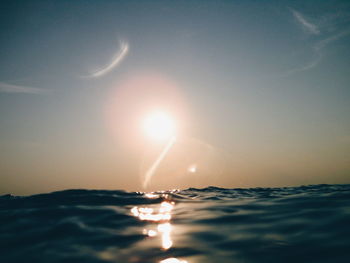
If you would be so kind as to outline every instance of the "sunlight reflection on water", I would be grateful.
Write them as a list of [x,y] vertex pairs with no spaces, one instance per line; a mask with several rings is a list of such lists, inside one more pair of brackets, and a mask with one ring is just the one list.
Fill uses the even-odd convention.
[[132,214],[136,217],[137,217],[141,220],[151,221],[156,222],[165,221],[169,221],[171,218],[171,211],[173,208],[174,202],[170,202],[172,203],[165,201],[160,204],[160,209],[159,207],[158,212],[155,212],[153,208],[145,207],[138,207],[136,206],[131,209]]
[[[168,201],[163,201],[159,206],[159,208],[157,209],[149,207],[140,207],[136,206],[131,209],[131,213],[136,217],[143,221],[149,221],[158,224],[156,230],[152,229],[143,229],[143,234],[149,237],[155,237],[160,235],[161,239],[161,250],[168,250],[173,246],[173,242],[171,238],[172,225],[170,223],[171,217],[171,213],[174,207],[175,203]],[[168,258],[160,261],[159,263],[188,263],[188,261],[175,258]],[[151,199],[160,197],[157,195],[152,193],[148,193],[144,196]]]
[[164,224],[159,224],[157,230],[158,228],[158,232],[161,233],[162,239],[162,248],[166,250],[170,248],[171,247],[173,243],[171,239],[170,232],[171,234],[171,224],[169,223],[162,223]]
[[188,262],[184,260],[180,260],[175,258],[170,258],[160,261],[160,263],[188,263]]
[[[70,190],[24,197],[19,197],[10,195],[0,196],[0,262],[35,262],[142,263],[269,263],[293,262],[342,263],[347,262],[350,240],[349,224],[350,220],[350,185],[313,185],[297,187],[239,189],[225,189],[214,187],[178,191],[155,192],[147,199],[144,193],[133,193],[115,190]],[[44,249],[50,241],[50,250]]]

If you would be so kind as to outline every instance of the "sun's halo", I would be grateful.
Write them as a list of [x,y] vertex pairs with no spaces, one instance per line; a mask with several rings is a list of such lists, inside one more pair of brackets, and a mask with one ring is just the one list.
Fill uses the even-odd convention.
[[143,125],[143,129],[147,136],[154,140],[161,141],[168,140],[172,137],[175,136],[176,131],[175,124],[174,120],[167,113],[160,111],[156,111],[151,113],[144,119]]

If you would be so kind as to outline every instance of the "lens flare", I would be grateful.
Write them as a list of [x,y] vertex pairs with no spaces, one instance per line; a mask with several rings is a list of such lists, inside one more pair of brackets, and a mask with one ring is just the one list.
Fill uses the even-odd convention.
[[197,166],[198,165],[194,164],[192,165],[188,168],[188,172],[191,173],[196,173],[197,171]]
[[145,188],[147,187],[149,182],[156,171],[158,167],[169,151],[174,144],[176,140],[176,138],[175,137],[171,137],[168,143],[160,154],[159,156],[149,169],[147,171],[145,175],[145,178],[143,183],[143,187]]

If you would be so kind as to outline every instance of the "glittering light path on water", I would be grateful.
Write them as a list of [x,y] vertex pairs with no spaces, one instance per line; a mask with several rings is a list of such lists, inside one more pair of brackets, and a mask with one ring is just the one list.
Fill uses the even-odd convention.
[[69,190],[29,196],[18,196],[8,195],[0,196],[0,262],[44,262],[137,263],[267,263],[295,262],[340,263],[347,262],[350,240],[349,224],[350,220],[350,184],[346,185],[315,185],[296,187],[266,188],[237,188],[233,189],[213,187],[143,193],[117,190]]
[[[147,221],[157,223],[157,228],[153,229],[143,229],[143,234],[149,237],[155,237],[159,235],[161,238],[161,249],[165,251],[169,249],[173,246],[173,242],[171,236],[172,226],[170,222],[171,218],[171,213],[174,207],[175,203],[170,201],[163,201],[160,205],[158,209],[153,208],[149,207],[140,207],[134,206],[131,210],[132,215],[138,218],[142,221]],[[188,261],[171,257],[160,261],[159,263],[188,263]],[[151,194],[145,194],[145,197],[150,198],[156,198],[160,197],[159,195]],[[165,197],[168,195],[163,195],[161,196]]]

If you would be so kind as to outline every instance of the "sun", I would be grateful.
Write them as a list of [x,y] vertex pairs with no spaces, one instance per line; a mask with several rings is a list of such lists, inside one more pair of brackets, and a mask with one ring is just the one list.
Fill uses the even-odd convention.
[[170,138],[174,137],[176,132],[174,120],[166,113],[161,111],[157,111],[150,113],[144,120],[143,125],[143,129],[147,136],[154,140],[159,141],[169,140]]

